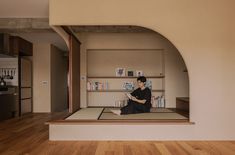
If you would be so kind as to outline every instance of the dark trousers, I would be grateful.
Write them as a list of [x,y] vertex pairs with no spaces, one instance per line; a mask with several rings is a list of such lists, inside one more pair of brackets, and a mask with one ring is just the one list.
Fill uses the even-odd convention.
[[128,100],[128,105],[125,106],[121,108],[121,115],[130,114],[143,113],[150,112],[150,108],[147,107],[143,104],[130,100]]

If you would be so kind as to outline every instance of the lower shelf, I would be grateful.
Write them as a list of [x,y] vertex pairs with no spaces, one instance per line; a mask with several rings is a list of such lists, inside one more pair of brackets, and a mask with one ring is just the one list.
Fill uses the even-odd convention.
[[[131,92],[135,90],[133,90],[87,90],[87,92]],[[153,92],[165,92],[165,90],[150,90]]]

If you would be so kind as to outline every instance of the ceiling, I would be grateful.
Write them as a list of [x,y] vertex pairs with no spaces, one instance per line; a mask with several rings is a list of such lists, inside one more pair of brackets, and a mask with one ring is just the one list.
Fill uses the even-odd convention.
[[123,26],[117,25],[119,26],[112,25],[114,26],[71,26],[71,29],[76,33],[86,32],[103,33],[138,33],[155,32],[151,30],[143,27],[135,26]]
[[[25,18],[28,22],[27,18],[36,19],[49,18],[49,0],[0,0],[0,18],[9,18],[10,20],[14,18]],[[15,19],[16,23],[16,29],[1,29],[0,32],[5,32],[20,36],[21,37],[34,43],[50,43],[65,51],[67,51],[67,47],[65,43],[61,37],[59,35],[54,32],[47,29],[48,30],[43,31],[42,29],[38,30],[34,29],[20,29],[17,23],[18,22],[22,22]],[[76,33],[88,32],[101,33],[133,33],[152,32],[154,32],[150,30],[142,27],[132,26],[72,26],[71,29]],[[13,20],[9,23],[12,25]]]
[[49,0],[0,0],[0,18],[48,18],[49,16]]
[[64,51],[68,51],[67,45],[66,44],[62,38],[56,33],[55,32],[47,33],[49,32],[43,33],[36,33],[33,32],[29,33],[14,33],[11,35],[16,35],[21,37],[33,43],[41,44],[43,43],[47,43],[55,45],[55,46]]

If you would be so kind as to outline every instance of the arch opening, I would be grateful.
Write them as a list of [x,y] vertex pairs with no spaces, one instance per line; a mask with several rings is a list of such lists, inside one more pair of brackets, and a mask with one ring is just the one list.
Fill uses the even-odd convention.
[[[156,109],[168,109],[169,111],[165,110],[166,113],[170,112],[179,114],[185,117],[189,120],[189,81],[188,70],[184,60],[181,54],[175,46],[165,37],[159,33],[151,29],[139,26],[121,26],[111,25],[100,26],[70,26],[70,28],[77,37],[81,43],[81,102],[81,108],[98,107],[111,107],[120,106],[124,96],[119,94],[124,92],[120,86],[125,82],[130,85],[134,78],[133,77],[128,77],[128,71],[132,71],[135,78],[136,71],[142,71],[149,81],[152,88],[153,99],[151,102],[153,107]],[[126,74],[122,77],[116,77],[115,73],[117,69],[124,69]],[[132,61],[132,59],[139,59],[139,62],[144,61],[143,65],[137,61]],[[106,82],[109,87],[104,89]],[[154,69],[154,65],[160,65],[155,67],[159,69]],[[158,63],[155,63],[154,59],[150,58],[155,58]],[[148,66],[149,68],[140,67],[143,66]],[[124,58],[128,57],[129,61]],[[137,83],[133,82],[133,86]],[[118,60],[116,63],[114,59]],[[99,83],[101,86],[99,89]]]

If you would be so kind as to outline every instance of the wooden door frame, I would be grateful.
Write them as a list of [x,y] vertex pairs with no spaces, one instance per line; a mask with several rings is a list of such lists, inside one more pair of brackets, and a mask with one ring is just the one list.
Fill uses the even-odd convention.
[[[68,79],[68,96],[69,108],[69,112],[72,113],[80,109],[80,55],[80,47],[81,43],[77,38],[73,32],[67,27],[63,27],[65,31],[69,34],[69,54],[68,52],[69,58],[69,62]],[[73,59],[74,54],[73,52],[74,44],[76,44],[75,47],[75,51],[76,49],[76,45],[79,49],[77,52],[79,52],[78,54],[79,60],[79,69],[78,67],[79,73],[76,75],[74,75],[73,74],[74,68],[76,69],[73,62],[74,58]],[[74,107],[74,103],[75,101],[78,105],[78,107]],[[74,82],[76,85],[76,83],[78,84],[78,88],[74,87]],[[75,93],[79,93],[79,95],[75,95]],[[79,90],[75,92],[74,91],[75,89]],[[74,76],[77,78],[75,79],[74,80]],[[78,63],[77,61],[76,63]],[[79,81],[76,81],[77,80]]]

